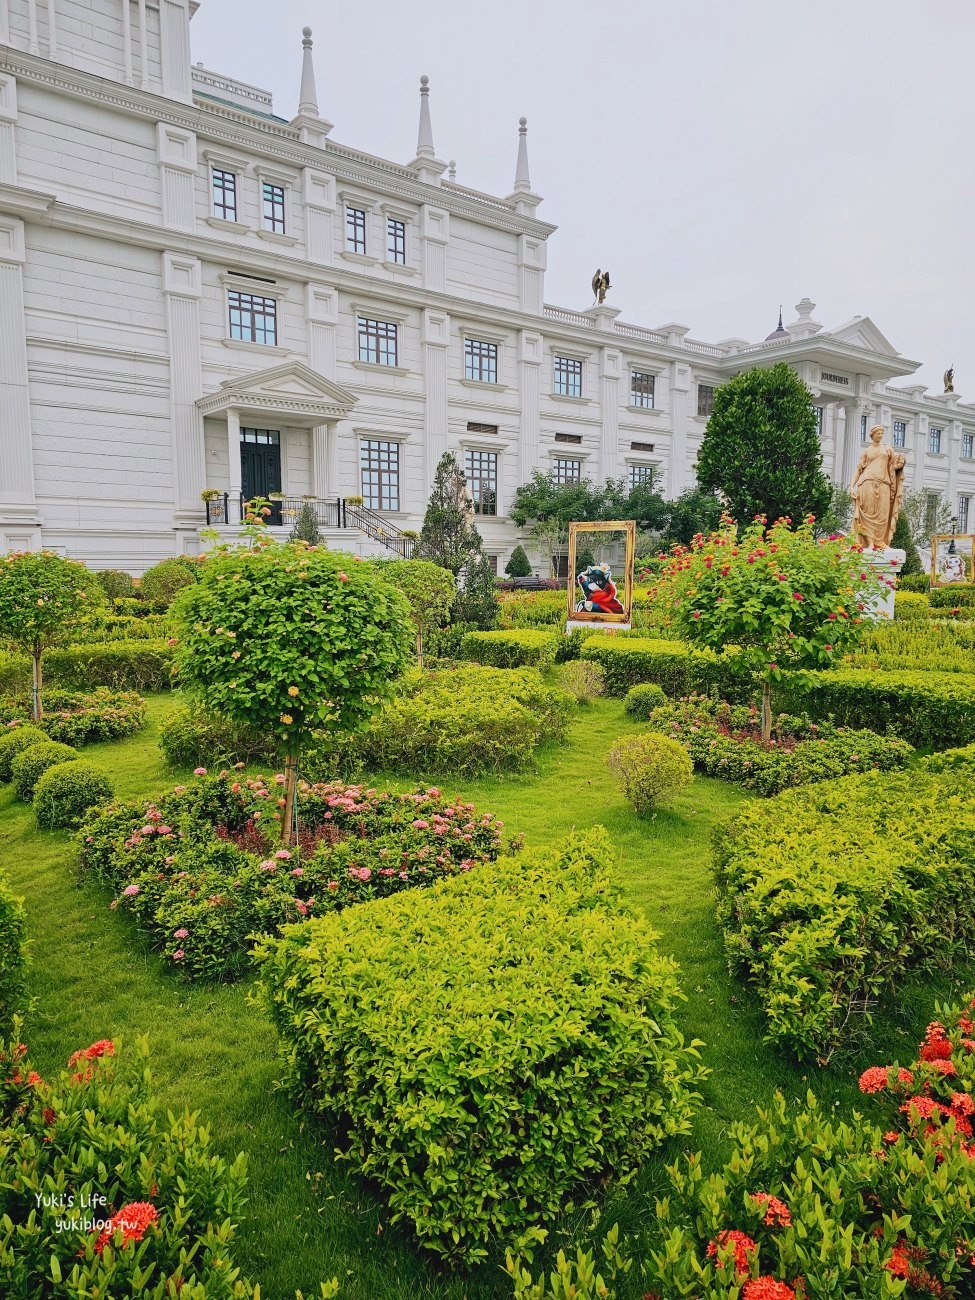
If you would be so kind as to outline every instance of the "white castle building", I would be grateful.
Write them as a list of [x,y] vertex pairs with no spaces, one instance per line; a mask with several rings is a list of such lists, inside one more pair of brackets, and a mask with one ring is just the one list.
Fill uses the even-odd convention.
[[198,550],[205,521],[235,525],[242,495],[280,493],[283,524],[304,498],[313,499],[331,543],[364,553],[420,524],[437,460],[455,450],[468,474],[487,551],[502,568],[520,534],[506,516],[518,485],[539,467],[560,479],[655,476],[668,496],[690,485],[715,386],[745,368],[788,360],[815,394],[827,471],[847,484],[870,426],[881,422],[908,454],[908,484],[947,498],[963,532],[975,527],[975,405],[919,387],[890,386],[916,371],[866,316],[824,331],[804,298],[795,321],[761,341],[698,342],[679,323],[650,328],[624,323],[609,302],[580,311],[545,304],[546,246],[556,227],[541,221],[529,173],[525,120],[520,121],[512,193],[499,198],[459,185],[435,149],[427,78],[421,78],[417,157],[403,164],[335,143],[317,96],[310,31],[305,31],[298,109],[291,121],[275,114],[270,93],[191,63],[190,24],[199,0],[0,0],[0,549],[48,546],[101,567],[143,568],[163,557]]

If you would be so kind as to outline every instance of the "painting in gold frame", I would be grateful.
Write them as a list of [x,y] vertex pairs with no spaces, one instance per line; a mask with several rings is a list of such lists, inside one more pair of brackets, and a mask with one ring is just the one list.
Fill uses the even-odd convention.
[[[567,617],[569,623],[596,623],[611,626],[629,626],[631,622],[633,594],[633,571],[635,555],[636,523],[632,521],[574,522],[569,525],[569,567],[567,589]],[[583,549],[587,546],[589,535],[621,533],[625,549],[622,585],[614,579],[611,564],[605,561],[586,568],[584,573],[580,572],[577,563],[580,536],[584,538]]]
[[931,540],[932,554],[930,580],[932,588],[972,582],[975,577],[975,565],[972,560],[975,555],[975,534],[956,534],[954,535],[934,535]]

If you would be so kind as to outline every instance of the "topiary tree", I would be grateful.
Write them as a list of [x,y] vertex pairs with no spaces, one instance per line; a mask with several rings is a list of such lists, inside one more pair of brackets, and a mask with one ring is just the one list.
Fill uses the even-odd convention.
[[264,542],[255,547],[212,551],[200,566],[198,582],[180,594],[173,608],[179,626],[176,655],[182,682],[198,694],[205,708],[274,737],[284,757],[286,779],[281,834],[284,843],[291,843],[299,757],[313,731],[324,730],[340,735],[364,729],[408,662],[411,638],[408,602],[375,568],[353,557],[312,549],[300,543],[277,545]]
[[125,571],[117,570],[96,571],[94,576],[109,600],[131,599],[136,597],[136,587],[132,575]]
[[298,513],[290,537],[290,541],[301,541],[313,546],[322,546],[323,542],[318,526],[315,510],[311,503],[305,502]]
[[467,624],[471,629],[488,630],[496,627],[501,611],[494,575],[487,557],[479,556],[471,561],[461,573],[456,596],[451,611],[452,622]]
[[898,517],[890,545],[892,549],[903,549],[907,555],[904,564],[899,571],[899,577],[917,576],[925,573],[917,547],[911,535],[910,523],[907,515],[903,510]]
[[456,584],[452,575],[439,565],[427,560],[394,560],[375,564],[383,578],[397,588],[409,602],[411,619],[416,632],[416,650],[419,667],[423,667],[423,646],[425,634],[447,622],[456,593]]
[[0,641],[31,655],[33,668],[33,717],[36,722],[42,717],[42,657],[45,649],[59,641],[66,639],[79,616],[104,604],[104,595],[93,574],[80,562],[64,558],[49,551],[34,552],[14,552],[0,558]]
[[722,493],[729,515],[741,525],[761,514],[772,521],[782,517],[799,521],[811,513],[818,518],[829,506],[831,487],[823,472],[820,442],[811,392],[788,364],[781,362],[769,368],[756,368],[739,374],[715,391],[713,407],[698,454],[697,475],[701,488]]
[[512,552],[505,569],[505,573],[512,578],[532,576],[533,570],[526,552],[521,544],[518,544]]
[[724,531],[695,541],[689,549],[677,548],[652,595],[668,597],[674,608],[674,625],[688,641],[720,652],[728,645],[738,646],[762,684],[762,736],[767,742],[771,733],[771,687],[786,670],[829,667],[858,639],[865,610],[888,591],[887,581],[862,560],[862,550],[841,539],[814,539],[812,518],[794,531],[781,521],[766,531],[763,520],[755,521],[737,541],[733,521],[727,519]]
[[468,492],[466,477],[453,453],[445,453],[439,461],[415,554],[417,559],[427,559],[448,570],[455,578],[481,551],[481,538],[474,524],[473,506]]
[[185,555],[164,560],[146,570],[140,582],[140,594],[144,600],[169,606],[179,591],[197,581],[197,571],[195,562]]

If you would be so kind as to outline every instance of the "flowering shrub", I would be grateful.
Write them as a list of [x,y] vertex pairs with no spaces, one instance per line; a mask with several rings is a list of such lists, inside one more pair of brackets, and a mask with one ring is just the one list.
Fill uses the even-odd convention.
[[771,719],[771,687],[789,670],[830,666],[858,638],[865,611],[894,581],[880,578],[863,562],[861,551],[842,538],[814,539],[812,518],[793,531],[788,520],[778,520],[767,530],[765,516],[760,516],[737,537],[732,520],[725,520],[723,530],[707,538],[699,534],[688,548],[676,547],[656,586],[673,601],[676,628],[694,644],[717,651],[734,644],[763,684],[763,738],[768,738]]
[[44,829],[62,829],[76,826],[92,807],[112,797],[114,790],[111,782],[105,774],[84,761],[74,760],[54,765],[46,770],[36,784],[33,800],[38,826]]
[[558,642],[559,632],[542,628],[530,628],[511,630],[475,631],[467,633],[461,644],[461,657],[484,665],[502,668],[530,667],[543,668],[553,663]]
[[14,1016],[25,1009],[26,995],[26,958],[25,954],[26,922],[22,900],[13,894],[5,876],[0,872],[0,1038],[5,1037],[10,1031]]
[[975,739],[975,675],[958,672],[917,671],[912,669],[893,671],[873,671],[843,668],[826,673],[811,672],[797,675],[789,682],[789,697],[817,718],[831,717],[839,725],[869,728],[874,731],[899,735],[918,747],[943,748],[966,745]]
[[[470,664],[427,674],[414,674],[404,679],[402,691],[381,711],[369,730],[358,737],[351,747],[357,758],[374,768],[426,774],[475,775],[483,772],[526,768],[531,764],[539,745],[561,739],[572,710],[571,696],[546,684],[535,669],[497,669]],[[337,758],[347,746],[323,747],[312,770],[317,774],[327,769],[334,753]]]
[[692,763],[681,745],[670,737],[652,732],[619,740],[607,754],[607,763],[623,793],[632,804],[638,816],[650,812],[660,803],[668,801],[689,785],[693,777]]
[[[101,687],[89,693],[68,692],[61,690],[46,690],[43,694],[44,715],[37,725],[51,740],[73,745],[82,745],[115,739],[134,733],[145,725],[146,707],[144,699],[134,692],[118,694]],[[31,714],[30,698],[0,700],[0,729],[22,727]]]
[[693,697],[655,708],[647,716],[652,728],[679,741],[689,754],[695,767],[708,775],[731,781],[769,797],[787,788],[873,770],[893,770],[906,766],[914,750],[906,741],[880,735],[868,730],[849,730],[782,714],[774,719],[769,741],[761,740],[760,715],[755,707],[730,705],[704,697]]
[[497,1242],[518,1249],[545,1236],[543,1226],[579,1192],[612,1175],[630,1170],[670,1136],[688,1132],[701,1071],[695,1044],[685,1045],[674,1020],[679,994],[675,964],[654,951],[655,932],[623,908],[610,881],[614,852],[604,831],[589,832],[549,850],[491,864],[423,895],[407,894],[323,918],[259,945],[260,993],[278,1028],[305,1114],[314,1109],[338,1129],[343,1155],[357,1172],[385,1189],[393,1222],[406,1220],[426,1247],[456,1260],[477,1261]]
[[211,776],[201,771],[201,778],[149,804],[110,804],[88,819],[78,834],[82,868],[117,892],[112,906],[130,914],[175,967],[187,978],[233,978],[248,965],[249,935],[275,932],[283,925],[463,873],[497,857],[503,846],[503,822],[433,788],[402,795],[335,783],[319,785],[299,784],[299,832],[297,844],[285,850],[277,845],[283,777],[243,779],[234,770]]
[[246,1157],[239,1154],[231,1164],[210,1150],[208,1133],[190,1113],[166,1117],[153,1096],[145,1039],[128,1048],[104,1039],[74,1054],[56,1078],[45,1079],[32,1067],[26,1047],[15,1040],[0,1049],[0,1203],[4,1216],[0,1223],[0,1295],[15,1297],[145,1296],[150,1300],[173,1296],[257,1296],[250,1283],[238,1282],[232,1252],[236,1223],[243,1203]]
[[574,697],[578,703],[585,704],[605,694],[605,672],[599,664],[588,660],[576,660],[564,663],[559,669],[557,679],[560,688]]
[[12,779],[18,798],[27,802],[31,801],[36,783],[49,767],[79,758],[78,752],[71,747],[54,741],[46,740],[29,746],[16,755],[11,766]]
[[680,642],[606,634],[586,637],[581,650],[582,658],[599,663],[605,671],[608,695],[623,697],[633,685],[650,682],[661,686],[668,695],[679,696],[698,691],[709,692],[714,690],[724,698],[748,698],[752,692],[751,676],[747,666],[733,646],[719,654],[708,651],[697,651]]
[[730,961],[753,985],[767,1017],[767,1039],[804,1057],[826,1061],[889,986],[910,967],[951,969],[954,963],[967,959],[975,936],[975,807],[955,776],[913,772],[853,776],[784,793],[762,804],[750,804],[715,836],[714,865],[718,894],[718,913]]

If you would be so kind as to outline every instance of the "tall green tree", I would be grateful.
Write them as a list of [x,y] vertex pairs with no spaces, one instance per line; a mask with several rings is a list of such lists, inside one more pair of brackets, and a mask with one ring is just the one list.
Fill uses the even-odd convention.
[[708,535],[718,527],[723,511],[723,506],[715,494],[695,486],[684,490],[676,500],[668,503],[668,518],[665,532],[660,544],[665,549],[677,543],[688,547],[696,534]]
[[784,516],[797,524],[811,514],[819,518],[830,504],[831,487],[823,471],[817,422],[810,391],[789,365],[781,361],[769,368],[758,368],[743,372],[716,390],[713,407],[698,455],[697,478],[702,489],[722,493],[728,512],[742,529],[758,516],[765,516],[769,524]]
[[902,510],[898,517],[890,545],[892,549],[903,549],[906,554],[905,562],[899,571],[899,577],[918,576],[926,572],[922,564],[917,547],[911,535],[910,525],[907,514]]
[[436,470],[433,484],[415,554],[416,558],[429,560],[448,570],[455,577],[481,553],[482,540],[474,524],[473,505],[468,492],[466,478],[454,454],[448,452],[441,457]]
[[519,544],[514,549],[505,568],[505,573],[511,578],[532,576],[533,569],[523,545]]

